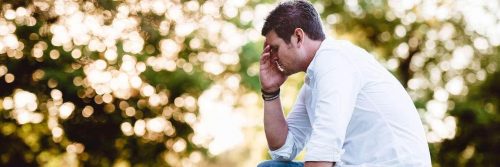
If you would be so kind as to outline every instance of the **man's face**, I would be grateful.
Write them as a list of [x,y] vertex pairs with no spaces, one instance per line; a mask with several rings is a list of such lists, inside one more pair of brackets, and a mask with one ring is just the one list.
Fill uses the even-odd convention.
[[266,36],[265,46],[268,45],[270,46],[271,59],[280,70],[281,71],[286,75],[290,75],[299,72],[298,68],[299,60],[299,56],[297,53],[297,49],[293,43],[287,44],[284,40],[279,37],[278,36],[274,30],[271,30]]

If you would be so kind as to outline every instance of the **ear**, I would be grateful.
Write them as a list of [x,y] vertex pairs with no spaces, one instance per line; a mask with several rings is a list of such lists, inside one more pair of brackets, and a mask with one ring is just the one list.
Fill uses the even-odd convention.
[[296,28],[294,31],[294,35],[297,39],[297,43],[296,43],[298,47],[301,47],[303,44],[305,35],[304,31],[300,28]]

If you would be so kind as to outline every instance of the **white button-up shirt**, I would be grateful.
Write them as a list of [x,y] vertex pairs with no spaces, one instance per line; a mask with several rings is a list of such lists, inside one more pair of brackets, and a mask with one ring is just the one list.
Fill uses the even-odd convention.
[[305,161],[325,161],[336,162],[337,166],[431,166],[429,149],[426,141],[425,134],[419,115],[410,97],[396,78],[382,66],[366,51],[346,41],[326,39],[322,43],[313,60],[308,67],[305,82],[301,89],[295,104],[287,119],[289,129],[285,144],[280,148],[269,153],[274,160],[293,160],[302,149],[306,147]]

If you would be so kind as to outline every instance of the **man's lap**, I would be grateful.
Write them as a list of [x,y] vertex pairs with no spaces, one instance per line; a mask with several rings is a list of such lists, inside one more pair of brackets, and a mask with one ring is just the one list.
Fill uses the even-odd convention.
[[270,161],[265,161],[260,163],[257,167],[302,167],[304,166],[304,162],[289,161],[285,161],[269,160]]

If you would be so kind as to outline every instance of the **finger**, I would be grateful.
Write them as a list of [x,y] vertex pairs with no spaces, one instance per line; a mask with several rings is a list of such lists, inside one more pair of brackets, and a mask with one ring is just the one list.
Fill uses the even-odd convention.
[[269,61],[270,57],[270,53],[266,52],[267,53],[263,53],[260,59],[261,60],[261,64]]
[[270,51],[270,45],[266,45],[263,52],[265,53]]
[[263,50],[262,53],[269,53],[271,49],[270,50],[270,45],[266,45]]

